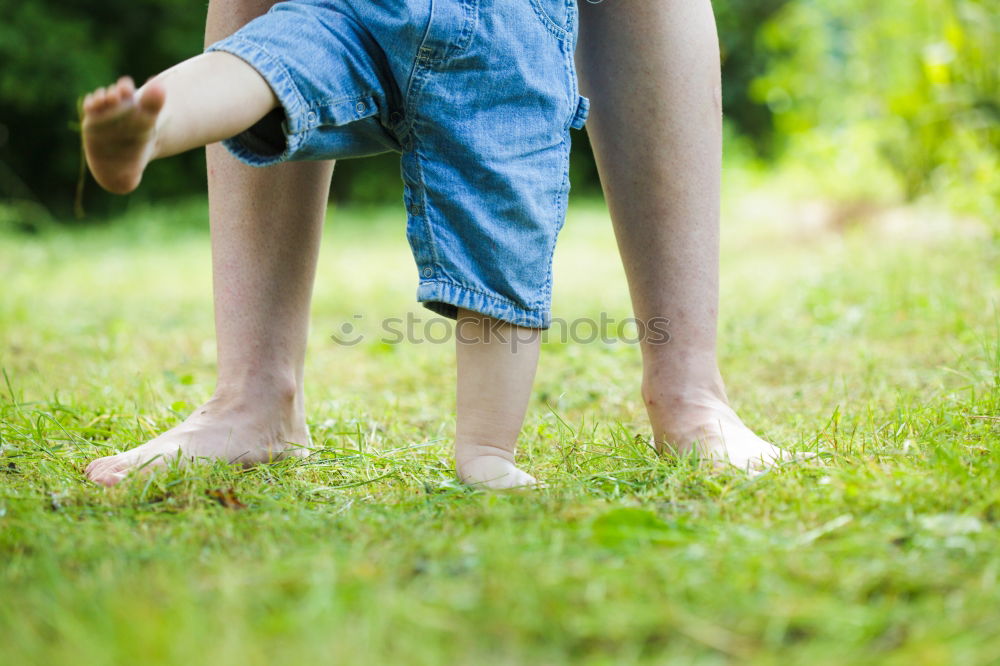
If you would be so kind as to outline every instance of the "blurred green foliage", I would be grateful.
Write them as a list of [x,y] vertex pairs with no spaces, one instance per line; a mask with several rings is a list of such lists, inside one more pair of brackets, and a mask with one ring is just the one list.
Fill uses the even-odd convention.
[[773,117],[776,136],[799,168],[814,171],[834,194],[884,197],[889,188],[906,200],[933,192],[958,209],[995,219],[1000,211],[1000,64],[997,47],[1000,30],[1000,4],[995,0],[924,0],[920,2],[847,0],[798,0],[787,4],[776,16],[758,28],[757,39],[766,68],[757,75],[749,90],[751,99],[767,105]]
[[[46,208],[59,217],[70,216],[80,167],[79,136],[77,132],[77,102],[84,92],[113,81],[121,74],[130,74],[140,82],[174,62],[200,50],[206,4],[189,0],[144,0],[140,2],[113,0],[96,3],[83,0],[43,0],[39,2],[0,2],[0,199],[17,202],[25,210]],[[203,157],[195,152],[155,166],[140,196],[157,196],[204,189]],[[91,181],[86,191],[89,208],[108,213],[124,207],[126,200],[102,194]]]
[[[950,203],[977,213],[996,213],[1000,114],[996,45],[999,17],[996,0],[886,0],[877,4],[857,0],[715,0],[723,58],[724,102],[730,133],[765,165],[784,158],[814,176],[833,195],[913,198],[929,192],[944,194]],[[83,93],[127,73],[139,81],[200,50],[206,0],[165,0],[85,2],[81,0],[43,0],[35,3],[0,2],[0,200],[23,216],[71,218],[80,164],[76,103]],[[366,202],[399,200],[398,161],[391,155],[340,163],[332,190],[334,198]],[[205,188],[203,155],[196,151],[154,164],[132,201],[201,192]],[[576,133],[572,167],[575,191],[596,191],[599,185],[585,133]],[[125,207],[130,198],[110,197],[88,182],[83,198],[90,215],[112,213]]]

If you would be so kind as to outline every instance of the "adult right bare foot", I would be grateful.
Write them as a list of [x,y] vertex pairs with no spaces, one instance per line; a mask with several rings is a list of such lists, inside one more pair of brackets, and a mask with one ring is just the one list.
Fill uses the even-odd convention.
[[154,155],[156,143],[156,123],[165,101],[165,88],[154,80],[137,92],[131,78],[123,77],[113,85],[96,90],[85,97],[82,106],[82,127],[84,150],[88,165],[96,181],[108,191],[118,194],[125,194],[132,191],[138,186],[145,168]]
[[164,467],[179,457],[181,464],[197,461],[220,461],[249,466],[290,457],[306,456],[311,442],[303,413],[292,405],[280,407],[266,401],[252,401],[230,400],[215,397],[193,412],[184,422],[142,445],[119,454],[100,458],[90,463],[85,473],[90,480],[106,486],[116,485],[131,473]]

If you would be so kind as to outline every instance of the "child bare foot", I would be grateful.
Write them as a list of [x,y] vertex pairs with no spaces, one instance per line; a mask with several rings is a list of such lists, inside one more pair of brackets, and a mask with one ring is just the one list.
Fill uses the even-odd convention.
[[497,490],[531,487],[538,485],[536,479],[530,475],[516,467],[511,460],[512,456],[508,451],[497,450],[485,453],[481,451],[472,452],[468,451],[458,451],[456,457],[456,470],[460,481],[470,487]]
[[536,479],[514,466],[514,451],[528,405],[542,338],[538,329],[522,328],[461,308],[456,325],[457,389],[457,414],[455,448],[456,471],[460,481],[472,487],[496,490],[536,486]]
[[310,437],[300,409],[279,410],[274,406],[281,401],[255,400],[249,406],[243,402],[213,398],[189,416],[184,422],[142,445],[119,454],[96,459],[86,469],[86,476],[92,481],[107,486],[117,485],[131,473],[164,467],[180,456],[181,463],[197,460],[217,460],[249,466],[289,457],[307,455]]
[[145,168],[154,155],[156,140],[156,123],[165,101],[165,89],[161,84],[151,80],[138,94],[132,79],[123,76],[116,84],[94,91],[85,97],[82,107],[82,126],[84,149],[88,165],[97,182],[108,191],[118,194],[130,193],[138,186]]

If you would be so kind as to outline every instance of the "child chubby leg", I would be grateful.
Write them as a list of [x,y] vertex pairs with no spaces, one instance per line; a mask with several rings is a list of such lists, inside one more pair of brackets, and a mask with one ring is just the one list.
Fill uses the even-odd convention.
[[96,90],[85,97],[82,107],[82,126],[84,149],[88,164],[97,182],[109,191],[122,194],[130,192],[138,186],[145,168],[150,161],[227,139],[250,127],[277,105],[278,101],[268,84],[255,69],[238,57],[225,53],[215,52],[196,56],[162,73],[137,90],[131,79],[124,77],[110,86]]
[[458,372],[457,383],[457,423],[455,449],[456,469],[460,480],[470,486],[497,489],[533,486],[536,482],[534,478],[514,465],[514,453],[529,401],[539,354],[541,330],[519,327],[467,310],[459,309],[455,330]]

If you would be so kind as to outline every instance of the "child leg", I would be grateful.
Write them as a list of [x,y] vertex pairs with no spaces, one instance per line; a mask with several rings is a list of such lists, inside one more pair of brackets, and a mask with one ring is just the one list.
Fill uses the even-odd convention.
[[138,186],[145,167],[150,161],[229,138],[250,127],[278,105],[278,101],[268,84],[249,64],[231,54],[213,52],[194,57],[160,74],[137,91],[131,79],[123,78],[111,86],[94,91],[84,99],[82,126],[86,159],[95,178],[108,191],[125,194]]
[[514,452],[529,400],[539,353],[541,330],[518,327],[460,308],[456,322],[457,386],[456,468],[460,481],[470,485],[498,489],[535,485],[535,479],[514,465]]

